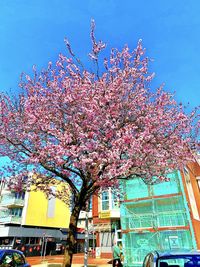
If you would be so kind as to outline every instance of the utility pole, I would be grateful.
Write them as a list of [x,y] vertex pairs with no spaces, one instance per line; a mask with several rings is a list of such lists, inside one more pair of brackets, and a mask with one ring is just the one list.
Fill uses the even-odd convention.
[[41,255],[41,262],[44,261],[45,261],[46,251],[47,241],[46,237],[46,233],[43,233],[42,240]]
[[88,265],[88,256],[89,240],[89,236],[88,221],[89,205],[90,207],[89,203],[89,199],[86,204],[85,219],[85,238],[84,253],[84,267],[87,267]]

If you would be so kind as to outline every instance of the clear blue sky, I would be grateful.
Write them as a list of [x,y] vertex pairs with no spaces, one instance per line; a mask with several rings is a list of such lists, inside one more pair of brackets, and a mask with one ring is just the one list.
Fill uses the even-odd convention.
[[96,35],[98,39],[102,39],[108,44],[109,49],[111,46],[121,48],[123,44],[127,44],[132,48],[134,48],[138,39],[142,38],[144,47],[147,49],[147,55],[154,59],[152,66],[152,70],[156,72],[156,79],[154,83],[156,85],[160,84],[164,82],[167,90],[176,91],[176,98],[181,102],[185,103],[189,102],[192,107],[200,104],[200,17],[200,0],[169,0],[165,1],[153,0],[77,0],[0,0],[0,91],[17,90],[20,73],[23,71],[31,74],[32,64],[36,64],[40,68],[45,67],[48,61],[56,59],[58,52],[65,52],[64,37],[68,37],[76,53],[85,61],[90,48],[90,41],[89,37],[90,23],[91,18],[94,18],[96,22]]
[[134,48],[138,39],[142,38],[144,47],[146,47],[148,56],[154,59],[152,66],[152,70],[156,72],[155,86],[164,82],[167,90],[176,91],[176,99],[181,102],[185,103],[189,102],[192,107],[196,106],[200,104],[200,17],[200,0],[136,0],[41,0],[0,0],[0,91],[17,90],[20,73],[23,71],[30,74],[33,63],[37,65],[39,69],[46,66],[48,61],[55,60],[59,52],[65,52],[64,37],[69,39],[76,53],[85,61],[90,48],[90,40],[89,35],[91,18],[94,18],[96,22],[96,35],[98,39],[102,39],[107,43],[109,48],[113,46],[120,48],[125,44],[129,44],[130,48]]

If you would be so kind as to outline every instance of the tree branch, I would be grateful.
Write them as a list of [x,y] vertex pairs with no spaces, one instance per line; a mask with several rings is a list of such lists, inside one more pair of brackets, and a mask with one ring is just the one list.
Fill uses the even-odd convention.
[[45,168],[47,170],[57,175],[57,176],[61,178],[68,183],[74,193],[76,194],[78,193],[78,189],[76,187],[70,179],[70,178],[60,172],[59,172],[54,168],[51,167],[44,163],[40,162],[41,166]]

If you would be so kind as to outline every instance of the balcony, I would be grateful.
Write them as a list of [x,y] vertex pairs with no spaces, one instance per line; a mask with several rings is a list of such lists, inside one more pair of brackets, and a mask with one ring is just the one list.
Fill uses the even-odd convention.
[[13,215],[8,215],[4,217],[0,216],[0,224],[21,224],[22,217],[17,216]]
[[132,213],[126,214],[121,217],[121,220],[122,228],[125,229],[155,228],[170,227],[176,226],[177,227],[184,227],[188,225],[187,215],[186,212],[180,210],[180,211],[163,212],[155,214],[137,214]]
[[0,205],[2,207],[12,208],[17,207],[23,207],[24,205],[24,199],[20,198],[16,198],[15,195],[11,195],[12,194],[8,195],[3,195],[1,200]]

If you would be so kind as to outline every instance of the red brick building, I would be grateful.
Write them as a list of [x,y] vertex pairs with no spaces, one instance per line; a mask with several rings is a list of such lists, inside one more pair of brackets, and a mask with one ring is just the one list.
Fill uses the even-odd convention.
[[183,170],[181,173],[182,177],[185,194],[189,210],[191,220],[194,231],[195,238],[197,247],[197,249],[200,249],[200,159],[196,157],[196,161],[188,164],[187,165]]
[[101,194],[93,196],[93,222],[96,235],[96,246],[100,253],[102,257],[106,256],[111,257],[112,255],[112,247],[116,236],[116,232],[120,229],[120,218],[119,201],[116,196],[112,191],[110,187],[108,190],[104,190]]

